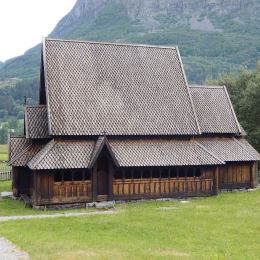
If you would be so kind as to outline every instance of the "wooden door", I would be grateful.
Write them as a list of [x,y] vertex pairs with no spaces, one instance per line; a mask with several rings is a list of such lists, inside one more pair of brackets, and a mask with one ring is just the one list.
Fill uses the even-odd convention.
[[97,195],[108,195],[108,176],[109,172],[108,165],[108,157],[106,152],[104,151],[103,151],[100,156],[97,162]]
[[97,176],[98,174],[97,179],[98,186],[97,193],[99,195],[107,195],[108,193],[108,172],[101,170],[99,172],[98,170]]

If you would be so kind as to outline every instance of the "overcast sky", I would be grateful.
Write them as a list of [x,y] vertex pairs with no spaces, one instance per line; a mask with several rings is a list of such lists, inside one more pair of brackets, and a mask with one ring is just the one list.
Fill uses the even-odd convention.
[[60,19],[71,10],[76,1],[77,0],[0,0],[0,61],[4,61],[10,58],[23,54],[28,49],[41,42],[43,36],[47,36],[53,29]]

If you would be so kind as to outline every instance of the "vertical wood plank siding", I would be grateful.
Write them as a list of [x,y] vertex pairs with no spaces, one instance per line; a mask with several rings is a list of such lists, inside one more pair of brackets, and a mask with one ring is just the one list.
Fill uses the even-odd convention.
[[92,180],[74,181],[68,181],[54,182],[54,174],[46,172],[35,172],[36,180],[34,181],[35,189],[33,193],[33,201],[35,205],[59,204],[65,203],[69,203],[88,202],[92,201]]
[[247,162],[249,163],[228,163],[224,166],[219,167],[219,187],[222,189],[226,189],[247,188],[251,188],[255,187],[256,183],[256,168],[253,163]]
[[[202,172],[200,177],[195,177],[195,169],[191,168],[192,174],[194,176],[188,176],[188,168],[183,168],[185,175],[180,177],[180,169],[175,167],[176,175],[174,178],[169,176],[173,168],[168,168],[164,169],[158,168],[158,178],[150,178],[155,170],[153,167],[147,170],[149,176],[144,176],[145,169],[141,168],[137,170],[137,168],[128,170],[131,174],[131,178],[125,178],[126,174],[126,169],[122,169],[122,178],[118,179],[114,179],[113,184],[113,194],[114,199],[128,199],[149,198],[172,197],[195,196],[203,196],[216,194],[216,188],[213,183],[218,180],[214,180],[215,176],[214,174],[215,170],[214,168],[205,168]],[[138,171],[141,178],[133,178],[133,171]]]
[[118,180],[114,180],[113,187],[114,199],[122,198],[126,198],[130,199],[144,197],[168,197],[189,196],[210,195],[214,193],[213,184],[213,179],[187,178],[183,178],[175,179],[177,178],[163,179],[134,179]]

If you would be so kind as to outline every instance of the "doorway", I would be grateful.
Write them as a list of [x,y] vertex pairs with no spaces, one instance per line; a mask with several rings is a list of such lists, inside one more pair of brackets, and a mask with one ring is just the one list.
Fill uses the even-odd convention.
[[105,149],[103,149],[97,161],[97,200],[101,201],[103,200],[107,200],[108,195],[109,175],[109,163],[108,161],[109,159]]

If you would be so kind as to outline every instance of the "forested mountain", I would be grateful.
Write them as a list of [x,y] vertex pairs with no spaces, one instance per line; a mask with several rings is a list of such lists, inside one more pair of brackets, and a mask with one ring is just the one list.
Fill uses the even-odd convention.
[[[206,80],[218,78],[221,74],[239,70],[241,66],[248,68],[254,68],[258,59],[260,59],[260,0],[78,0],[72,10],[61,20],[49,35],[54,38],[81,39],[104,41],[111,41],[160,45],[178,45],[184,62],[186,73],[190,83],[200,83]],[[24,94],[34,99],[37,95],[37,80],[39,73],[40,45],[29,50],[22,56],[11,59],[0,65],[0,96],[11,98],[13,106],[8,111],[0,105],[0,121],[11,116],[17,118],[20,110]],[[26,82],[20,81],[26,79]]]

